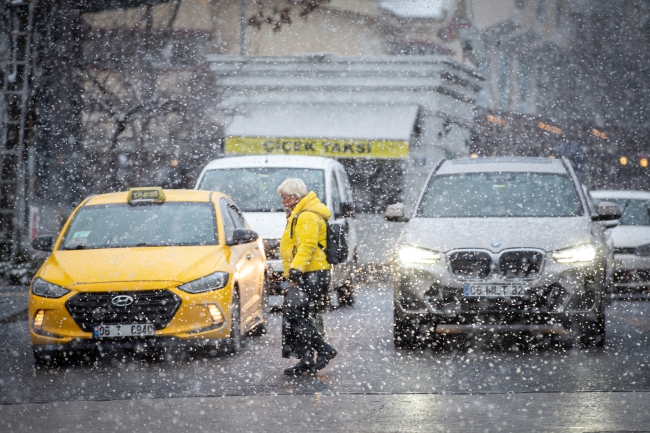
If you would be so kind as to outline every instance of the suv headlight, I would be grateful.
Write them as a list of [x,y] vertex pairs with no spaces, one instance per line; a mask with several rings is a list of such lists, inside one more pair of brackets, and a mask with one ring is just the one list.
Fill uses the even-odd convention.
[[398,259],[403,264],[430,264],[438,262],[442,258],[442,254],[438,252],[418,247],[407,245],[400,247],[397,253]]
[[643,245],[636,248],[636,255],[645,257],[646,256],[650,256],[650,244],[645,244],[647,245]]
[[49,298],[60,298],[71,291],[62,287],[48,282],[40,278],[36,278],[32,283],[32,292],[34,295]]
[[226,286],[229,280],[229,274],[226,272],[216,272],[209,275],[178,286],[178,289],[194,294],[220,289]]
[[553,259],[559,263],[567,263],[586,262],[593,261],[596,257],[597,252],[595,246],[586,243],[585,245],[581,245],[556,251],[552,255]]

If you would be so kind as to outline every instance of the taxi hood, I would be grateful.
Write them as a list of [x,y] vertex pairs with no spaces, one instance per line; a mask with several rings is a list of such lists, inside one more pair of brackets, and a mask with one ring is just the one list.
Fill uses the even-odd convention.
[[66,286],[77,284],[148,281],[165,281],[171,284],[191,281],[217,271],[224,255],[229,253],[224,246],[207,246],[177,247],[145,247],[65,251],[55,250],[45,263],[39,276],[55,284]]

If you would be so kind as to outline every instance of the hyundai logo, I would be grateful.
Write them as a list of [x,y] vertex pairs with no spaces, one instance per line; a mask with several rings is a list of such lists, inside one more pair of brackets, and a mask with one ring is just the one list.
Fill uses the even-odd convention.
[[121,307],[125,307],[130,305],[134,302],[134,298],[132,296],[126,295],[119,295],[112,298],[111,303],[116,306]]

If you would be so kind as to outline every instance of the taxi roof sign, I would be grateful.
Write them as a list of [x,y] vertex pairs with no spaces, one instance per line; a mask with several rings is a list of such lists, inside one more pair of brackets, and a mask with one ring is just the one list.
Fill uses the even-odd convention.
[[137,188],[131,188],[128,193],[128,203],[132,205],[142,204],[165,203],[165,195],[163,189],[160,187],[139,187]]

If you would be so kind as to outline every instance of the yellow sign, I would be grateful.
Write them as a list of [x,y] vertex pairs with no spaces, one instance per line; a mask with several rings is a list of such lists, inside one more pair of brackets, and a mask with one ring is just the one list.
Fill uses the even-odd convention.
[[225,153],[240,155],[263,155],[267,154],[325,156],[343,158],[375,158],[379,159],[394,158],[408,158],[409,141],[389,140],[311,139],[301,138],[268,138],[250,137],[228,136],[225,142]]
[[130,188],[128,196],[128,203],[132,204],[145,203],[161,203],[165,202],[165,196],[162,188],[158,187],[142,187],[140,188]]

